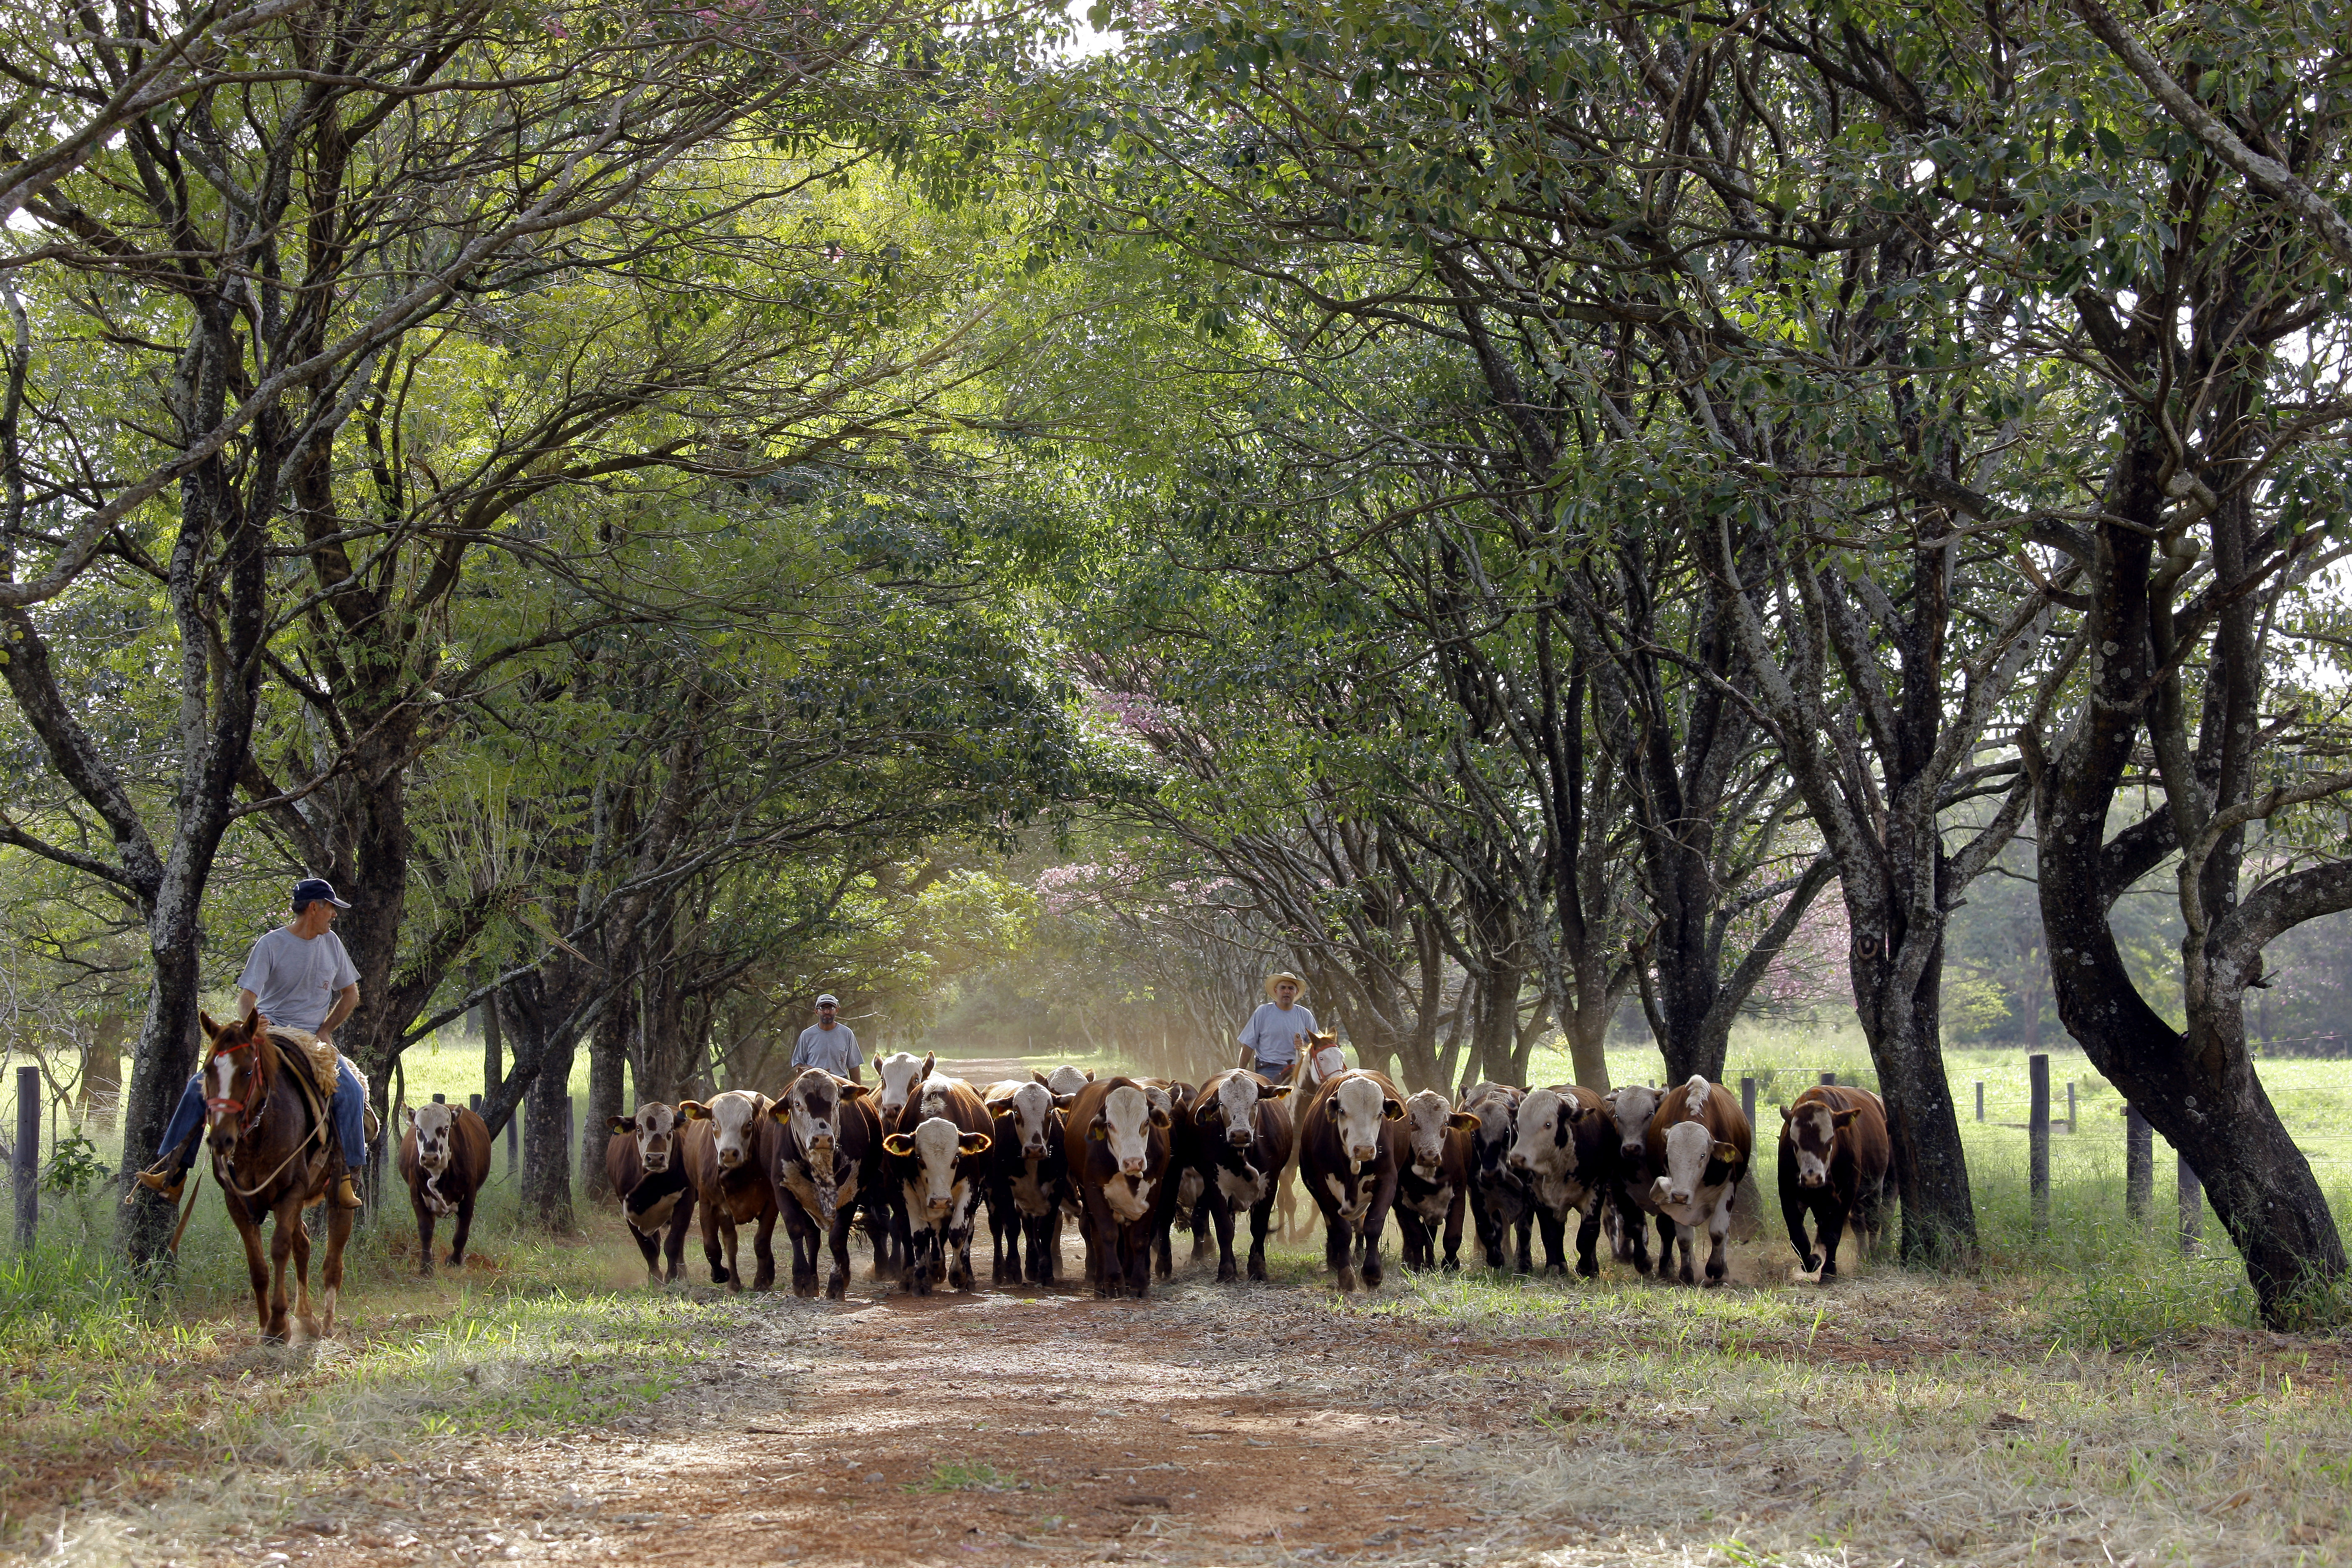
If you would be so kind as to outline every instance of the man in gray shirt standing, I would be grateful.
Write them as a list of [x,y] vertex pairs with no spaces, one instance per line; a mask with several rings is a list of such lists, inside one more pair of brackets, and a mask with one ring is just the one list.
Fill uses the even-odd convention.
[[838,1022],[838,998],[828,993],[817,997],[818,1022],[803,1029],[799,1037],[790,1065],[796,1069],[813,1067],[861,1084],[859,1047],[853,1031],[845,1025]]
[[1315,1016],[1297,1001],[1303,987],[1298,976],[1285,971],[1269,977],[1265,985],[1269,1001],[1258,1006],[1237,1037],[1244,1050],[1239,1066],[1271,1079],[1279,1079],[1297,1058],[1297,1039],[1317,1033]]

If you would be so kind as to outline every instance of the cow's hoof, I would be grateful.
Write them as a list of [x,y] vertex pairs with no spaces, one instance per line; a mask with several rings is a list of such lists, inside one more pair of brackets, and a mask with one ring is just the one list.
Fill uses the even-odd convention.
[[1722,1287],[1726,1282],[1725,1277],[1720,1273],[1709,1272],[1705,1280],[1704,1288],[1711,1289]]
[[1248,1262],[1247,1276],[1250,1280],[1263,1282],[1268,1279],[1268,1272],[1263,1258],[1253,1257]]
[[1216,1276],[1217,1283],[1235,1282],[1239,1277],[1239,1271],[1235,1265],[1228,1260],[1220,1263]]
[[1357,1279],[1352,1269],[1341,1268],[1335,1275],[1336,1288],[1343,1293],[1355,1291],[1358,1288]]
[[711,1270],[713,1285],[717,1285],[736,1283],[733,1276],[728,1268],[714,1264]]
[[1448,1256],[1444,1261],[1442,1267],[1444,1272],[1458,1272],[1460,1268],[1458,1258],[1454,1256]]
[[1599,1271],[1597,1261],[1590,1259],[1581,1259],[1577,1266],[1576,1272],[1580,1277],[1586,1279],[1597,1278]]

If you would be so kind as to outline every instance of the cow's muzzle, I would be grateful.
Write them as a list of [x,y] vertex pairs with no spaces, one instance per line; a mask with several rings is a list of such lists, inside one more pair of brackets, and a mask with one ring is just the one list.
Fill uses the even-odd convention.
[[1130,1177],[1139,1177],[1145,1173],[1145,1159],[1139,1157],[1121,1161],[1121,1174]]
[[1529,1169],[1529,1162],[1525,1154],[1516,1150],[1507,1154],[1506,1163],[1511,1170],[1522,1172]]
[[1254,1133],[1247,1128],[1232,1128],[1227,1131],[1226,1139],[1230,1146],[1236,1149],[1245,1149],[1254,1142]]
[[1370,1144],[1350,1146],[1349,1158],[1360,1164],[1372,1162],[1377,1156],[1377,1146]]
[[1819,1173],[1807,1172],[1800,1173],[1799,1179],[1801,1188],[1817,1189],[1826,1184],[1824,1175]]
[[1621,1143],[1621,1158],[1629,1162],[1637,1162],[1646,1157],[1647,1149],[1645,1142],[1628,1141]]
[[743,1155],[740,1150],[720,1149],[717,1153],[718,1163],[724,1169],[734,1169],[743,1163]]

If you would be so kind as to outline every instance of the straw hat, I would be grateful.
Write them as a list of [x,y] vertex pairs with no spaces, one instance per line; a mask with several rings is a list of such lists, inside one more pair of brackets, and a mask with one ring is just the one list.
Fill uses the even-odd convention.
[[1277,973],[1268,977],[1265,984],[1265,993],[1269,999],[1275,996],[1276,986],[1286,982],[1296,987],[1300,994],[1304,994],[1305,989],[1303,982],[1295,974],[1286,971]]

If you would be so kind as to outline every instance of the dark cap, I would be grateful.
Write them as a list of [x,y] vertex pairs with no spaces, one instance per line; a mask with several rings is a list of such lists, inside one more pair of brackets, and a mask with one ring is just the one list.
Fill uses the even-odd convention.
[[292,889],[291,904],[298,910],[309,903],[317,900],[325,900],[338,910],[348,910],[352,906],[338,898],[331,883],[323,879],[312,878],[299,880]]

